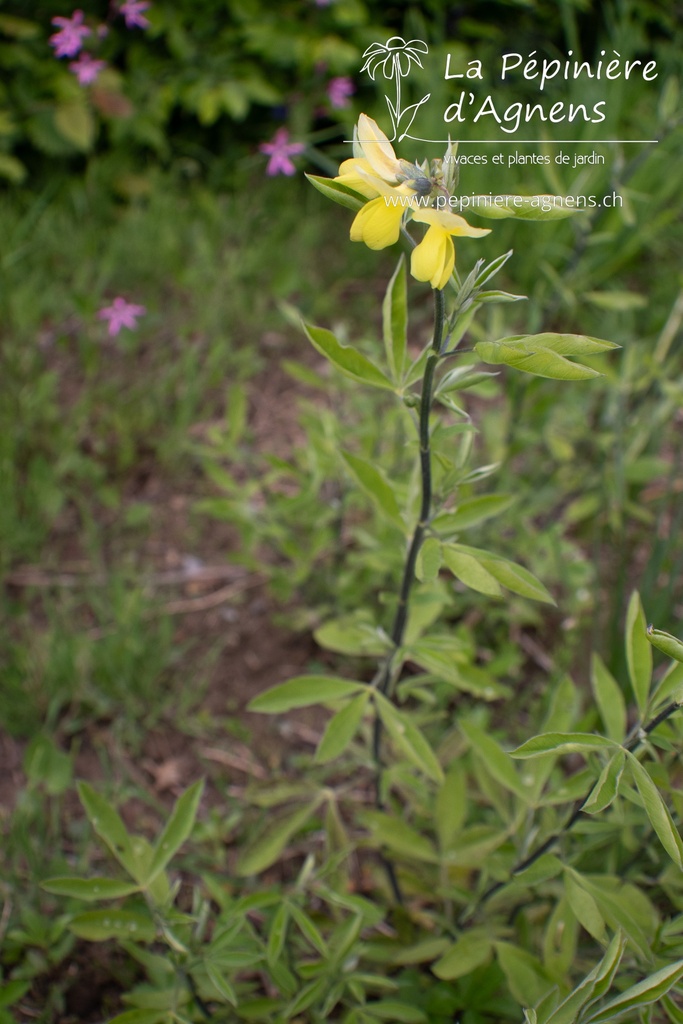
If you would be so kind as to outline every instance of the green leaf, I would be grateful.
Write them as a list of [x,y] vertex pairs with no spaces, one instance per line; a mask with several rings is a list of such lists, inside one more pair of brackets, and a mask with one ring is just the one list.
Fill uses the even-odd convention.
[[145,1009],[133,1009],[125,1011],[109,1021],[109,1024],[165,1024],[173,1019],[165,1011]]
[[460,544],[450,544],[443,547],[445,561],[447,565],[446,550],[468,555],[477,561],[496,581],[512,591],[530,599],[544,603],[555,604],[554,599],[540,581],[531,573],[523,567],[489,551]]
[[56,895],[80,899],[89,902],[123,897],[138,891],[141,886],[105,877],[95,877],[88,879],[83,879],[67,877],[56,877],[48,879],[41,883],[41,887],[46,891]]
[[304,175],[313,186],[327,198],[355,212],[362,208],[368,200],[362,195],[341,182],[337,182],[332,179],[308,174]]
[[274,687],[255,697],[248,705],[248,711],[264,713],[279,713],[293,709],[345,699],[350,696],[354,696],[366,688],[366,684],[327,676],[310,675],[297,677]]
[[605,766],[589,797],[581,808],[583,812],[593,814],[603,811],[612,803],[616,796],[625,762],[625,755],[623,750],[618,750]]
[[440,847],[443,851],[448,848],[464,823],[467,812],[467,795],[468,781],[464,770],[459,761],[454,761],[449,767],[445,774],[445,778],[436,798],[434,813],[434,824],[439,840]]
[[73,917],[69,923],[69,928],[77,937],[93,941],[102,941],[113,938],[120,941],[125,940],[152,942],[156,937],[156,928],[148,916],[141,913],[124,910],[108,909],[100,910],[86,911]]
[[581,884],[581,876],[570,868],[566,868],[564,880],[565,892],[569,906],[579,922],[588,933],[598,941],[602,943],[605,938],[605,921],[594,898]]
[[142,880],[141,875],[132,846],[131,838],[118,814],[105,798],[96,792],[91,786],[84,782],[79,782],[77,787],[80,800],[94,830],[104,841],[118,861],[139,884]]
[[661,969],[625,991],[602,1007],[595,1013],[585,1018],[585,1024],[604,1024],[609,1021],[617,1020],[627,1015],[633,1020],[633,1011],[656,1002],[662,998],[683,976],[683,959]]
[[454,576],[472,590],[492,596],[501,596],[501,590],[498,582],[494,576],[484,567],[479,559],[449,544],[444,544],[442,548],[442,557],[444,563]]
[[327,724],[324,733],[316,751],[315,758],[316,763],[327,763],[338,757],[347,747],[357,732],[364,715],[370,694],[370,690],[366,687],[366,692],[360,694],[354,698],[343,708],[334,715]]
[[417,579],[423,582],[432,582],[437,578],[441,565],[441,543],[436,538],[428,537],[421,546],[418,556],[415,570]]
[[656,629],[651,624],[647,628],[647,638],[650,644],[665,654],[670,658],[678,662],[683,662],[683,642],[669,633]]
[[389,652],[392,646],[389,637],[369,617],[367,612],[359,610],[350,614],[329,620],[314,631],[314,637],[323,648],[339,653],[357,656],[362,655],[379,657]]
[[432,526],[437,533],[449,534],[467,529],[498,515],[510,507],[514,498],[508,495],[486,495],[461,501],[454,512],[443,513],[433,519]]
[[510,336],[500,339],[495,343],[506,345],[515,345],[519,342],[532,347],[538,345],[562,356],[578,356],[595,355],[620,348],[616,343],[590,336],[546,332],[534,335]]
[[236,870],[238,875],[245,876],[258,874],[267,868],[276,861],[291,839],[310,819],[317,809],[321,801],[321,797],[317,795],[314,800],[292,814],[280,819],[270,826],[250,845],[245,848],[239,857]]
[[79,150],[86,152],[91,149],[96,134],[96,122],[90,109],[82,102],[70,102],[57,107],[54,114],[54,121],[59,134]]
[[493,945],[490,938],[469,932],[456,940],[450,948],[437,962],[432,965],[431,970],[439,979],[448,981],[463,977],[490,961],[493,949]]
[[411,762],[435,782],[442,783],[444,779],[443,770],[430,745],[420,730],[414,725],[409,716],[403,714],[388,700],[375,690],[373,697],[381,720],[387,731],[397,746]]
[[289,920],[289,907],[284,901],[278,908],[273,918],[269,932],[266,950],[267,961],[270,967],[279,961],[284,947]]
[[203,792],[204,780],[198,780],[179,797],[163,830],[154,846],[152,858],[149,869],[149,873],[145,881],[145,885],[149,885],[163,870],[180,847],[191,834],[200,800]]
[[329,957],[329,951],[327,945],[320,932],[314,923],[300,907],[293,903],[289,903],[289,909],[292,917],[304,936],[312,946],[315,949],[325,958]]
[[597,371],[583,365],[570,362],[566,356],[594,355],[619,347],[612,342],[580,335],[543,333],[535,335],[510,336],[494,342],[480,342],[475,345],[475,350],[483,361],[487,363],[507,365],[540,376],[563,380],[589,379],[600,375]]
[[639,594],[634,591],[629,602],[626,624],[626,653],[629,676],[636,701],[640,712],[644,715],[647,705],[652,673],[652,649],[648,641],[647,630],[647,625]]
[[493,199],[489,196],[473,196],[468,207],[470,212],[482,217],[495,220],[510,218],[533,221],[564,219],[582,211],[571,203],[573,197],[570,198],[570,205],[566,205],[566,197],[544,194],[525,196],[509,194],[497,196]]
[[208,978],[223,1000],[236,1008],[238,1004],[237,994],[220,969],[216,964],[206,961],[205,965]]
[[479,756],[490,774],[506,789],[514,793],[527,803],[532,795],[526,788],[517,774],[516,767],[509,754],[503,751],[493,738],[478,727],[473,722],[462,720],[460,724],[460,728],[471,746]]
[[494,945],[499,963],[505,975],[511,994],[523,1005],[532,1005],[538,1003],[553,985],[546,976],[539,961],[528,952],[510,943],[504,942],[495,942]]
[[315,349],[346,375],[359,382],[383,389],[395,390],[393,383],[376,365],[355,349],[341,344],[330,331],[304,323],[303,328]]
[[473,347],[484,363],[495,365],[507,365],[530,374],[552,379],[565,380],[583,380],[601,376],[599,372],[581,364],[573,363],[561,356],[539,345],[524,347],[517,345],[503,345],[497,342],[479,342]]
[[615,744],[608,739],[594,734],[576,732],[572,733],[551,732],[539,735],[530,739],[510,753],[510,757],[523,759],[536,757],[550,754],[560,755],[570,753],[586,753],[599,750],[607,750],[614,749]]
[[625,939],[619,932],[612,940],[602,959],[546,1020],[544,1024],[575,1024],[581,1010],[609,990],[625,949]]
[[23,763],[24,769],[30,782],[44,786],[47,793],[51,795],[59,795],[65,792],[71,785],[73,773],[72,758],[59,748],[52,739],[42,734],[37,734],[30,742],[24,755]]
[[621,742],[625,736],[627,724],[626,709],[624,698],[620,687],[607,668],[599,655],[595,652],[592,657],[591,668],[591,682],[594,696],[609,738],[617,742]]
[[407,367],[407,326],[408,322],[407,303],[407,281],[405,257],[402,255],[387,288],[382,307],[383,319],[383,338],[388,364],[391,370],[392,378],[397,384],[403,377]]
[[371,462],[342,449],[341,454],[354,477],[359,485],[371,499],[384,516],[405,534],[405,524],[393,489],[379,470]]
[[419,1008],[407,1003],[402,1003],[392,1000],[381,1000],[364,1003],[363,1011],[376,1019],[386,1020],[400,1024],[426,1024],[428,1018]]
[[363,815],[363,820],[371,830],[375,841],[402,855],[412,859],[429,863],[438,863],[439,859],[435,849],[429,839],[400,819],[379,811],[366,811]]
[[[7,981],[0,980],[0,1009],[10,1007],[21,999],[30,988],[31,982],[18,979]],[[5,1019],[9,1022],[10,1018],[5,1018],[0,1013],[0,1020],[4,1021]]]
[[663,847],[677,866],[683,870],[683,843],[669,811],[659,791],[649,774],[633,754],[627,751],[628,762],[649,820]]

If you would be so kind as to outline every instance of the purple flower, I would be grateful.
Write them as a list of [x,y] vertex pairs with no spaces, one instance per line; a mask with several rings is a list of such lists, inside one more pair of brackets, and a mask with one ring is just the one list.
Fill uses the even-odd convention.
[[347,76],[332,78],[327,87],[327,93],[331,106],[336,109],[342,109],[349,106],[349,98],[355,92],[355,88],[351,79]]
[[49,37],[49,42],[55,49],[56,58],[67,57],[75,57],[81,49],[83,38],[91,34],[91,30],[83,24],[84,18],[83,10],[76,10],[71,18],[57,17],[53,18],[51,23],[61,30]]
[[98,319],[109,321],[108,334],[112,337],[117,335],[122,328],[135,329],[137,325],[137,318],[146,313],[146,307],[130,303],[121,297],[115,297],[111,305],[100,310],[97,315]]
[[124,0],[119,7],[119,13],[123,15],[125,19],[126,28],[130,29],[138,27],[143,29],[149,27],[150,23],[148,19],[142,13],[152,5],[146,0]]
[[297,170],[289,157],[299,154],[305,150],[305,143],[288,143],[289,134],[286,128],[279,128],[271,141],[260,145],[259,150],[270,157],[266,170],[267,175],[272,176],[281,173],[291,177]]
[[69,68],[76,76],[80,85],[85,86],[92,84],[107,65],[105,61],[95,59],[89,54],[85,52],[81,52],[77,61],[74,61],[69,64]]

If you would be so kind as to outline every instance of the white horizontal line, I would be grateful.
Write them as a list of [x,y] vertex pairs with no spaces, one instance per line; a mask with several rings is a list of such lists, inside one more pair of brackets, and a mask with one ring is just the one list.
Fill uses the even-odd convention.
[[[474,144],[547,144],[551,145],[572,143],[588,145],[621,144],[657,144],[659,139],[625,140],[621,139],[599,140],[569,139],[550,140],[538,139],[498,139],[494,140],[472,139],[459,139],[457,145]],[[409,137],[411,141],[418,141],[426,143],[447,144],[455,140],[446,139],[438,140]],[[376,142],[376,139],[357,140],[362,143],[369,142]],[[349,144],[354,140],[343,140]]]

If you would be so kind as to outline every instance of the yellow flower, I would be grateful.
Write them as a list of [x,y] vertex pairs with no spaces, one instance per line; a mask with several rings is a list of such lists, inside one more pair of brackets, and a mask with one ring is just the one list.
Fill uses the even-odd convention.
[[369,199],[375,198],[379,193],[379,189],[371,182],[374,177],[370,163],[364,158],[352,158],[344,161],[339,168],[339,173],[334,180],[347,186]]
[[473,227],[463,218],[446,210],[439,210],[432,208],[413,210],[412,219],[430,225],[423,239],[413,250],[411,257],[411,275],[420,281],[429,281],[434,289],[443,289],[451,276],[455,260],[455,249],[451,236],[481,237],[489,233],[491,229],[482,229]]
[[399,237],[402,219],[407,210],[413,208],[412,204],[415,199],[415,194],[406,184],[393,188],[379,178],[372,176],[367,181],[376,189],[377,197],[366,203],[358,212],[351,226],[350,235],[351,240],[364,242],[369,248],[376,250],[382,249],[395,243]]
[[397,158],[392,145],[373,119],[362,113],[359,117],[357,129],[354,133],[354,155],[364,159],[370,165],[372,172],[390,184],[395,184],[402,170],[402,164]]

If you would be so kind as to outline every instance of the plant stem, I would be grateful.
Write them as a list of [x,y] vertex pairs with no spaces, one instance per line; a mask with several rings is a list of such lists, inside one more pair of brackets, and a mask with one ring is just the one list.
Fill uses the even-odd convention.
[[[434,378],[443,343],[445,319],[445,302],[442,290],[434,289],[434,328],[430,354],[426,362],[423,378],[419,412],[419,445],[422,495],[419,517],[414,529],[405,561],[398,601],[390,636],[395,650],[402,645],[408,618],[410,597],[415,576],[416,563],[431,516],[432,489],[430,430],[430,416],[433,398]],[[382,762],[381,755],[382,721],[376,712],[373,730],[373,758],[376,769],[376,807],[381,810],[383,806],[381,795]],[[393,653],[386,659],[378,674],[378,690],[384,695],[391,689]],[[385,856],[383,862],[396,902],[403,903],[402,896],[393,863]]]
[[[533,864],[559,841],[573,826],[583,813],[583,809],[597,784],[593,784],[583,797],[577,801],[571,814],[561,829],[554,833],[511,869],[509,880]],[[651,732],[670,717],[683,706],[680,702],[671,702],[659,713],[644,726],[637,726],[630,732],[623,745],[624,749],[632,753],[637,749]],[[458,927],[462,928],[469,924],[483,907],[507,882],[499,881],[486,889],[471,909],[465,911],[458,922]]]

